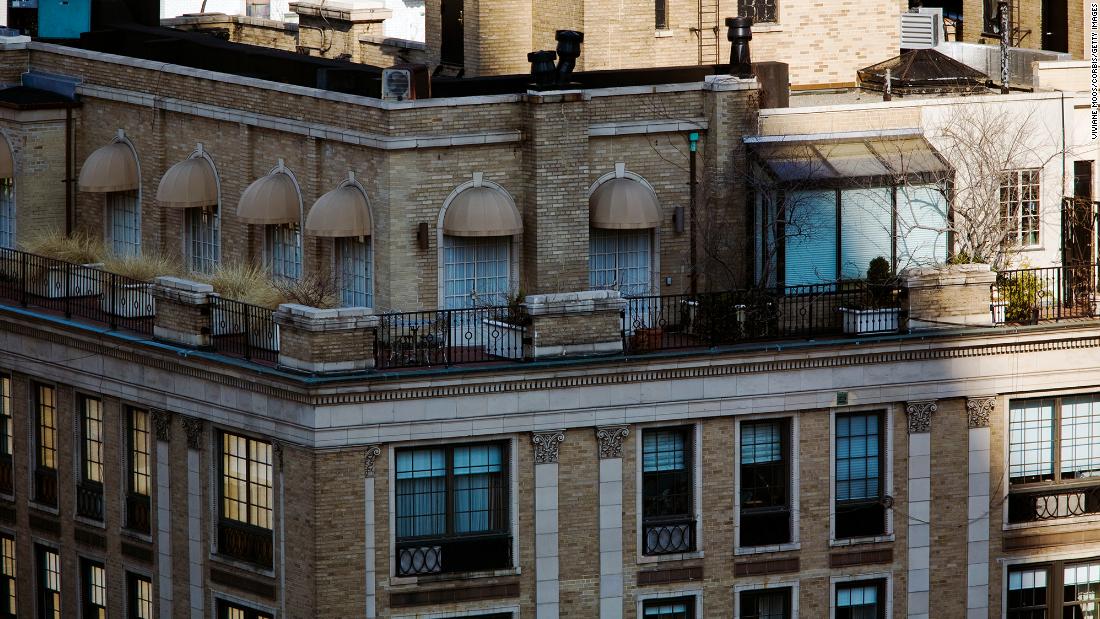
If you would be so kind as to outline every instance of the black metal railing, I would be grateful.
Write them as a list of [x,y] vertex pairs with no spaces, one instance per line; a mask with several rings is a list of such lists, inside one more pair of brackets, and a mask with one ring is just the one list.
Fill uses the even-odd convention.
[[1100,513],[1100,485],[1080,487],[1052,487],[1035,490],[1013,491],[1008,494],[1009,523],[1024,523],[1045,521]]
[[58,496],[57,492],[58,476],[56,469],[40,468],[36,468],[33,476],[34,486],[34,501],[40,504],[52,507],[57,507],[58,503]]
[[643,527],[643,555],[653,555],[693,552],[696,548],[695,519],[686,519],[651,522],[644,522]]
[[524,341],[527,331],[527,314],[520,306],[496,306],[465,309],[393,313],[381,315],[375,342],[376,368],[414,367],[474,363],[503,359],[522,359],[524,355]]
[[102,270],[95,265],[80,265],[16,250],[0,248],[0,297],[26,307],[38,307],[58,312],[69,318],[78,318],[106,325],[111,329],[124,329],[148,335],[152,335],[155,303],[151,290],[152,284]]
[[696,294],[629,297],[623,315],[624,347],[628,352],[730,344],[745,341],[817,337],[842,333],[875,333],[898,331],[900,289],[894,286],[869,286],[864,282],[854,281],[829,284],[751,289]]
[[102,484],[91,482],[82,482],[77,485],[77,514],[82,517],[99,521],[103,520],[103,488]]
[[247,360],[256,360],[274,363],[278,358],[280,342],[279,337],[279,328],[273,318],[274,311],[267,308],[220,297],[211,297],[211,337],[215,352],[242,357]]
[[397,546],[397,572],[399,576],[410,576],[431,574],[488,571],[508,568],[512,566],[512,537],[508,534],[489,534],[433,539],[426,539],[411,541],[398,541]]
[[14,476],[13,461],[11,456],[0,456],[0,493],[10,495],[14,495]]
[[151,501],[149,496],[131,493],[126,497],[126,518],[125,523],[126,528],[132,531],[147,534],[151,532]]
[[222,555],[253,564],[265,568],[271,568],[273,564],[273,543],[271,530],[223,518],[219,521],[218,532],[218,552]]
[[1074,265],[1028,269],[1006,270],[998,272],[996,281],[992,289],[991,308],[994,323],[1035,324],[1042,321],[1055,321],[1076,318],[1096,317],[1096,302],[1098,269],[1096,264],[1087,263]]

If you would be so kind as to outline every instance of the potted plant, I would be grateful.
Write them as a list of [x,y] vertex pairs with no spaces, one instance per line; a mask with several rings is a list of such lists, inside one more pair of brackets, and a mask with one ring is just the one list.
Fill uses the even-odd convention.
[[[31,237],[23,246],[26,251],[35,256],[26,256],[27,264],[28,293],[52,299],[71,297],[97,296],[102,292],[102,276],[104,248],[101,242],[85,232],[77,232],[67,236],[56,229],[52,229]],[[20,263],[23,258],[12,256],[10,269],[16,278],[22,277],[23,267]]]
[[864,301],[860,306],[838,308],[843,317],[843,331],[847,334],[863,334],[896,332],[899,327],[898,317],[900,310],[897,303],[894,279],[889,262],[882,256],[875,258],[870,262],[865,283]]
[[1046,289],[1041,279],[1033,272],[1025,270],[1020,270],[1009,275],[999,274],[996,288],[997,298],[994,302],[994,320],[1000,303],[1003,314],[1001,322],[1032,324],[1037,323],[1041,307],[1045,299],[1052,294]]
[[100,300],[102,309],[107,313],[126,318],[145,318],[155,315],[155,300],[152,293],[152,281],[159,276],[180,274],[182,270],[178,260],[172,257],[155,252],[146,252],[130,256],[111,256],[104,262],[104,270],[119,277],[107,276]]

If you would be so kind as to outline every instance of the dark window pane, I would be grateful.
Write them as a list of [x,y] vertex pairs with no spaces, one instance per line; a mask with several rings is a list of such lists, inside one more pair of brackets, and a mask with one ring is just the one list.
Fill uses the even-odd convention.
[[786,419],[742,423],[740,433],[740,501],[741,511],[740,546],[753,546],[786,543],[790,541],[790,526],[789,423]]
[[883,481],[882,474],[884,450],[883,435],[883,415],[877,412],[836,415],[835,467],[836,517],[836,538],[842,538],[880,535],[885,532],[885,510],[881,500],[883,496]]
[[880,579],[841,583],[837,584],[835,604],[836,610],[836,619],[881,619],[885,612],[885,582]]
[[792,589],[786,588],[764,589],[741,592],[740,600],[740,618],[745,619],[789,619],[791,615],[791,603]]
[[683,597],[681,598],[664,598],[645,601],[643,605],[643,619],[694,619],[695,601],[694,597]]

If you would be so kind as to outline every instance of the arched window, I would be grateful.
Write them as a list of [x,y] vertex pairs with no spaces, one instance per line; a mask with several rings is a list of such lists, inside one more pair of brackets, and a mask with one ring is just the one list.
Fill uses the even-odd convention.
[[12,151],[7,140],[0,137],[0,247],[14,250],[16,243],[16,209],[14,187],[14,159]]
[[118,256],[129,256],[141,254],[140,170],[135,150],[121,129],[113,142],[94,151],[84,162],[78,180],[78,187],[81,191],[105,194],[105,211],[106,233],[110,249]]
[[289,279],[298,279],[302,272],[302,240],[301,236],[302,204],[300,189],[293,174],[280,159],[269,174],[253,182],[242,195],[237,208],[237,217],[245,223],[265,226],[265,261],[273,276]]
[[320,197],[310,209],[305,225],[306,231],[315,236],[334,238],[336,272],[343,305],[351,307],[373,307],[372,280],[372,251],[370,239],[372,232],[372,220],[368,197],[362,185],[356,181],[353,173],[349,171],[347,179],[336,188]]
[[590,231],[589,284],[594,289],[617,289],[625,296],[643,296],[651,293],[653,284],[654,230],[660,224],[660,211],[656,195],[652,188],[639,177],[627,173],[623,164],[617,164],[615,172],[604,177],[597,182],[590,194]]
[[451,309],[507,304],[511,292],[513,236],[522,232],[522,219],[511,197],[500,185],[483,181],[481,173],[476,173],[472,181],[456,189],[445,203],[442,222],[442,271],[444,308]]
[[189,158],[174,164],[163,176],[158,187],[157,202],[163,207],[184,209],[184,250],[189,268],[195,272],[208,274],[213,272],[220,260],[220,184],[213,161],[203,148],[200,143]]

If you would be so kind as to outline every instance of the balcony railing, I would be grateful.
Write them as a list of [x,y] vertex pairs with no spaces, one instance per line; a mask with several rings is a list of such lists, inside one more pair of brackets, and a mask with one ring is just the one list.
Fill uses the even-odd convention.
[[247,360],[254,360],[275,363],[278,358],[280,342],[278,325],[273,320],[273,310],[263,307],[220,297],[211,297],[211,333],[214,350],[220,353],[242,357]]
[[695,520],[689,518],[676,520],[648,521],[643,524],[643,555],[658,555],[691,552],[696,549]]
[[991,308],[994,323],[1033,324],[1043,321],[1055,321],[1078,318],[1096,317],[1098,268],[1096,264],[1080,264],[1067,266],[999,271],[992,291]]
[[855,309],[872,306],[885,308],[878,311],[862,311],[860,333],[897,331],[899,289],[892,286],[870,287],[862,281],[829,284],[738,290],[687,295],[665,295],[628,298],[623,317],[624,348],[631,352],[731,344],[748,341],[812,338],[845,333],[845,318],[841,308]]
[[222,555],[253,564],[265,568],[271,568],[273,564],[273,543],[271,530],[223,518],[219,521],[218,532],[218,552]]
[[522,359],[524,354],[524,339],[526,335],[526,314],[521,308],[504,306],[465,309],[390,313],[381,316],[375,344],[376,367],[383,368],[442,366],[484,362],[503,359]]
[[397,572],[399,576],[410,576],[449,573],[488,571],[508,568],[512,566],[512,537],[508,534],[490,534],[465,536],[449,538],[438,538],[401,541],[397,542]]
[[1023,523],[1038,522],[1100,513],[1100,485],[1080,487],[1053,487],[1035,490],[1013,491],[1008,494],[1009,523]]
[[95,265],[80,265],[11,249],[0,249],[0,297],[24,307],[38,307],[61,313],[67,318],[77,318],[105,325],[112,329],[124,329],[148,335],[152,335],[155,304],[151,291],[151,284],[102,270]]
[[126,528],[132,531],[145,534],[151,533],[151,501],[149,496],[131,493],[127,495],[126,504]]
[[77,487],[77,514],[82,517],[99,521],[103,520],[103,489],[102,484],[91,482],[81,482]]
[[0,456],[0,493],[10,495],[14,495],[14,477],[13,462],[11,456]]
[[58,476],[56,469],[40,468],[36,468],[34,474],[34,498],[36,503],[52,507],[57,507],[58,503],[58,496],[57,492]]

